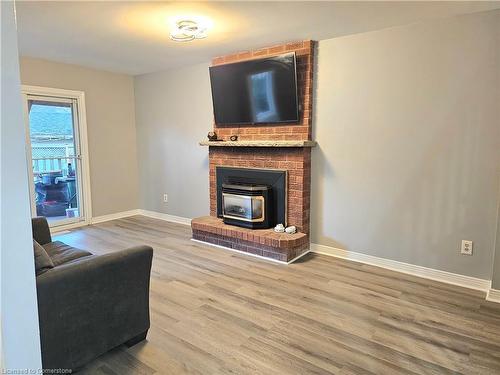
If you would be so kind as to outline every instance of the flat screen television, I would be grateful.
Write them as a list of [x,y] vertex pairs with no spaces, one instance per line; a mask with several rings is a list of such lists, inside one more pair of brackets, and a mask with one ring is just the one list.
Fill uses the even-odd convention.
[[299,112],[297,96],[297,81],[295,52],[267,58],[210,67],[210,77],[215,121],[217,125],[273,123],[290,123],[299,121]]

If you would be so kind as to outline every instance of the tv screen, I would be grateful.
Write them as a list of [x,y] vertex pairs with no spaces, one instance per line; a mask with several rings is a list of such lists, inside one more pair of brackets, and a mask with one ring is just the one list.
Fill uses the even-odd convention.
[[210,67],[210,75],[215,122],[220,125],[229,124],[248,124],[294,122],[298,121],[297,85],[295,52],[268,58]]

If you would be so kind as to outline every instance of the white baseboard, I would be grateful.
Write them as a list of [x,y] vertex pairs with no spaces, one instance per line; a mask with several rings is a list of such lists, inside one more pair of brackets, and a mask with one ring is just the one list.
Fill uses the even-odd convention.
[[227,247],[199,240],[193,238],[190,240],[198,243],[215,247],[227,250],[238,253],[244,255],[257,258],[268,261],[281,264],[286,265],[290,264],[294,262],[305,255],[311,251],[309,250],[303,253],[291,260],[287,262],[274,259],[243,251]]
[[154,211],[139,209],[139,214],[145,216],[153,218],[171,222],[181,224],[187,225],[191,225],[191,220],[192,219],[183,217],[162,213],[161,213]]
[[317,253],[355,261],[362,263],[376,266],[396,271],[416,276],[432,280],[463,287],[488,292],[491,287],[491,281],[444,271],[406,263],[345,250],[317,244],[311,243],[311,251]]
[[493,289],[489,289],[486,299],[487,300],[493,302],[500,303],[500,290]]
[[90,220],[91,224],[95,224],[128,217],[138,215],[149,217],[171,222],[187,225],[191,225],[191,219],[173,215],[166,214],[158,212],[140,209],[133,209],[135,210],[124,211],[106,215],[95,217]]
[[116,213],[105,215],[94,217],[90,220],[91,224],[95,224],[104,222],[123,218],[137,215],[141,215],[140,210],[138,209],[133,209],[135,210],[124,211]]

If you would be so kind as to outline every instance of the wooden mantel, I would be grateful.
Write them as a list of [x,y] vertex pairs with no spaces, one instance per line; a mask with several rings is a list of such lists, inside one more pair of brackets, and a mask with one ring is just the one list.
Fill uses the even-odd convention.
[[203,146],[226,147],[316,147],[316,141],[306,140],[243,140],[241,141],[200,141],[199,145]]

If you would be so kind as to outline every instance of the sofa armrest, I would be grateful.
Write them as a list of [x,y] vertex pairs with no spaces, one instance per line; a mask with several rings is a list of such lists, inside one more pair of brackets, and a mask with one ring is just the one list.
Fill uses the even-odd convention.
[[148,330],[150,325],[149,314],[149,286],[153,249],[148,246],[141,246],[99,256],[90,256],[52,269],[37,277],[37,291],[43,368],[77,368],[107,351]]
[[52,242],[50,230],[46,217],[36,217],[32,219],[32,225],[33,239],[39,243],[40,245],[44,245],[48,243]]

